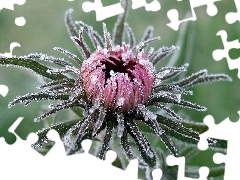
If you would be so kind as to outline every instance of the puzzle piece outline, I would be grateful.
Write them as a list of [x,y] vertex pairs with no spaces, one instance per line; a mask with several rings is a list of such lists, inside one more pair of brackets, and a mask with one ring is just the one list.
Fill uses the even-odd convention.
[[6,97],[7,93],[8,95],[9,90],[8,86],[1,84],[0,85],[0,95],[4,97]]
[[199,178],[197,179],[192,178],[188,177],[185,177],[185,157],[174,157],[173,155],[169,155],[166,159],[166,163],[170,166],[174,166],[177,165],[178,167],[178,171],[177,180],[207,180],[207,177],[209,173],[209,168],[204,166],[200,167],[199,170]]
[[[90,1],[83,2],[82,7],[83,11],[86,12],[95,11],[96,15],[96,19],[97,21],[101,21],[110,17],[118,15],[123,13],[124,11],[124,10],[121,5],[121,2],[114,4],[106,6],[103,6],[102,1],[103,0],[94,0],[94,2],[88,2]],[[145,7],[145,10],[148,11],[157,11],[161,9],[161,5],[160,4],[157,0],[153,0],[151,3],[147,3],[146,0],[132,0],[132,9],[137,9],[141,7]]]
[[194,9],[201,6],[206,5],[207,5],[207,10],[206,10],[208,15],[211,16],[215,16],[218,12],[218,10],[215,4],[213,3],[218,2],[223,0],[205,0],[199,1],[193,0],[189,0],[190,2],[192,17],[186,18],[182,20],[179,20],[179,14],[177,10],[176,9],[172,9],[167,12],[167,15],[171,23],[165,24],[174,30],[177,31],[179,28],[180,24],[189,21],[196,21],[197,19],[197,17]]
[[236,39],[232,41],[227,41],[228,34],[227,33],[225,30],[219,30],[216,35],[221,37],[221,38],[223,45],[223,49],[217,49],[212,52],[212,54],[213,58],[217,61],[219,61],[225,58],[226,58],[228,64],[229,70],[238,69],[238,77],[240,80],[240,57],[236,59],[231,59],[229,55],[229,51],[234,48],[237,49],[239,49],[240,48],[240,44],[239,39]]
[[17,42],[12,42],[10,45],[9,50],[10,48],[10,52],[0,53],[0,56],[11,57],[12,57],[12,53],[14,48],[17,47],[21,47],[21,45]]
[[[198,144],[198,148],[201,150],[205,150],[208,146],[207,138],[213,138],[227,140],[228,142],[227,151],[226,155],[225,155],[221,153],[215,153],[213,157],[213,159],[214,163],[218,164],[225,163],[225,168],[224,179],[227,180],[231,179],[233,177],[238,177],[240,176],[240,172],[238,168],[240,163],[238,160],[233,160],[236,159],[240,159],[240,154],[238,151],[240,147],[240,143],[237,143],[239,139],[238,139],[240,135],[240,119],[236,122],[231,122],[229,118],[227,118],[220,123],[216,125],[212,116],[209,115],[204,118],[204,122],[209,128],[209,130],[205,132],[200,135],[200,140]],[[238,111],[239,117],[240,115],[240,111]],[[231,129],[228,132],[227,129]]]
[[3,8],[4,9],[14,10],[14,5],[22,5],[27,1],[25,0],[4,0],[6,1],[2,0],[0,0],[5,2],[1,2],[0,5],[0,12]]
[[[93,3],[88,1],[83,3],[82,6],[83,11],[86,12],[95,11],[96,13],[96,19],[97,21],[101,21],[107,18],[120,14],[124,12],[124,9],[122,7],[120,2],[112,5],[107,6],[103,6],[102,1],[100,0],[94,0],[94,2]],[[111,14],[108,13],[111,12]]]
[[[225,157],[225,155],[222,156]],[[51,151],[50,152],[51,154]],[[216,152],[216,154],[217,154],[217,153]]]
[[[21,140],[18,136],[14,131],[24,118],[20,116],[11,126],[8,131],[16,136],[17,140],[15,144],[11,145],[6,144],[3,137],[0,140],[0,162],[1,176],[6,177],[11,180],[14,179],[24,177],[24,179],[28,180],[32,179],[32,174],[39,174],[34,179],[39,180],[43,178],[47,174],[49,179],[54,178],[67,178],[74,179],[79,178],[79,173],[71,173],[74,172],[79,172],[80,168],[80,177],[86,177],[90,180],[97,179],[104,179],[108,180],[117,179],[115,180],[127,179],[132,180],[137,179],[138,160],[131,160],[126,169],[126,170],[119,169],[111,164],[116,158],[116,153],[111,150],[107,152],[106,156],[106,160],[101,160],[94,156],[88,153],[91,145],[91,140],[85,140],[81,143],[84,150],[84,153],[68,156],[66,154],[65,149],[61,139],[57,131],[55,130],[48,130],[47,137],[51,140],[55,142],[54,146],[50,150],[44,157],[36,151],[33,150],[31,146],[34,143],[38,141],[38,136],[34,133],[30,133],[26,140]],[[154,170],[154,179],[160,179],[162,174],[159,170],[157,171]],[[44,167],[44,173],[42,174],[38,172]],[[76,164],[76,166],[67,166],[67,164]],[[32,172],[27,174],[26,175],[26,170]],[[53,171],[58,171],[58,175]],[[21,165],[24,161],[25,166]],[[14,162],[10,160],[8,160],[13,158]],[[91,173],[93,169],[94,169],[94,173]],[[12,172],[14,168],[14,174]],[[63,164],[64,161],[65,167]]]
[[228,24],[232,24],[236,22],[237,21],[239,21],[240,23],[240,1],[238,0],[234,0],[237,11],[235,12],[231,12],[227,13],[225,17],[226,21]]

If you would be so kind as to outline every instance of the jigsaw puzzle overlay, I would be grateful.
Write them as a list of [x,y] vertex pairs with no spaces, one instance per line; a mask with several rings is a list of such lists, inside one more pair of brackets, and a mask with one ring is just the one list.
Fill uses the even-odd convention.
[[[206,150],[208,145],[207,140],[208,137],[220,139],[227,140],[228,143],[227,154],[225,155],[218,153],[214,155],[213,159],[216,164],[225,163],[225,173],[224,175],[225,179],[229,180],[233,178],[234,177],[239,177],[240,175],[239,167],[240,163],[238,160],[240,159],[240,155],[239,151],[240,145],[239,141],[240,133],[240,121],[236,122],[231,122],[229,118],[226,119],[220,123],[216,125],[212,116],[209,115],[204,118],[204,123],[209,127],[208,131],[200,135],[200,141],[198,145],[199,149],[204,150]],[[238,113],[240,116],[240,111]]]
[[214,50],[212,54],[214,59],[217,61],[222,60],[220,59],[226,58],[228,63],[229,69],[238,69],[238,77],[240,80],[240,57],[237,59],[231,59],[229,55],[229,51],[234,48],[237,49],[239,49],[240,47],[240,43],[238,39],[235,40],[230,42],[227,41],[227,32],[224,30],[220,30],[217,34],[217,36],[220,36],[222,40],[224,48],[225,49],[220,49]]
[[176,31],[177,31],[181,23],[188,21],[196,21],[197,19],[195,12],[195,8],[205,5],[207,5],[207,14],[210,16],[215,16],[217,14],[218,10],[214,3],[222,0],[203,0],[199,1],[193,0],[188,0],[190,1],[192,17],[187,18],[183,20],[179,20],[179,14],[177,10],[176,9],[172,9],[168,11],[167,15],[170,20],[170,23],[167,24],[169,27]]
[[[14,4],[21,5],[22,5],[27,1],[25,0],[1,0],[0,5],[0,13],[1,11],[1,10],[5,8],[5,9],[14,10]],[[15,22],[16,25],[19,26],[24,26],[26,22],[25,18],[21,16],[22,17],[16,17]]]
[[[131,161],[126,170],[124,171],[114,167],[111,164],[114,160],[116,156],[116,153],[112,151],[109,151],[106,156],[106,160],[103,161],[87,153],[91,145],[91,140],[85,140],[82,144],[85,153],[70,156],[66,156],[64,147],[57,132],[54,130],[49,131],[47,135],[49,139],[53,140],[55,143],[54,147],[50,150],[46,156],[44,157],[40,154],[32,149],[30,145],[37,141],[38,137],[37,135],[32,133],[28,137],[26,141],[21,140],[15,133],[14,131],[23,118],[18,118],[13,125],[9,128],[9,132],[15,134],[17,138],[17,142],[13,145],[6,144],[3,138],[0,138],[0,161],[1,177],[9,177],[6,179],[12,180],[21,178],[21,177],[27,180],[33,179],[33,174],[35,174],[34,179],[45,179],[47,176],[47,179],[78,179],[82,177],[92,180],[97,179],[108,179],[106,180],[119,179],[117,180],[127,179],[132,180],[137,179],[137,170],[138,164],[137,160]],[[44,171],[44,173],[39,173],[39,171]],[[62,164],[68,165],[63,167]],[[57,174],[53,169],[57,170]],[[11,172],[14,168],[14,173]],[[91,172],[94,168],[94,173]],[[44,163],[44,169],[42,168]],[[24,161],[24,167],[22,163],[23,163]]]
[[[36,174],[35,179],[42,179],[46,177],[49,179],[74,179],[84,177],[89,177],[86,179],[127,179],[132,180],[137,179],[137,161],[135,160],[130,163],[125,171],[116,168],[111,165],[116,156],[114,152],[108,152],[106,160],[102,161],[87,153],[91,144],[89,140],[85,140],[82,145],[85,153],[66,157],[64,148],[56,131],[52,130],[48,132],[48,138],[54,141],[55,144],[48,154],[44,157],[32,149],[30,145],[37,141],[37,135],[33,134],[29,135],[26,141],[21,140],[14,131],[23,118],[18,118],[8,131],[16,135],[17,141],[14,145],[9,145],[5,142],[4,138],[0,138],[0,162],[1,177],[8,177],[8,179],[15,179],[23,177],[26,179],[33,179],[32,174]],[[225,163],[225,171],[224,180],[230,180],[234,177],[240,177],[239,165],[240,153],[238,151],[240,147],[239,141],[240,131],[240,121],[235,123],[230,121],[229,117],[219,124],[215,124],[213,117],[210,115],[204,118],[204,122],[210,129],[201,135],[201,139],[198,146],[200,150],[204,150],[208,148],[206,139],[210,137],[214,138],[227,140],[228,144],[227,155],[216,153],[213,157],[215,164]],[[166,25],[176,31],[179,29],[180,24],[189,21],[196,21],[197,19],[194,9],[207,4],[207,15],[214,16],[219,12],[214,3],[222,0],[204,0],[200,1],[190,0],[191,6],[192,17],[183,20],[179,20],[178,13],[176,9],[169,10],[167,16],[171,22]],[[81,6],[84,12],[96,11],[96,20],[100,21],[109,17],[114,16],[123,12],[120,2],[107,7],[103,7],[101,0],[94,0],[94,2],[85,1]],[[240,48],[239,40],[235,40],[230,42],[227,41],[227,32],[221,29],[217,34],[222,40],[225,49],[216,49],[212,54],[214,59],[218,61],[226,57],[230,69],[240,69],[240,59],[234,60],[230,58],[228,53],[231,48]],[[176,158],[170,155],[167,159],[168,166],[178,166],[178,180],[186,180],[195,179],[185,177],[185,157]],[[132,0],[132,9],[136,9],[141,7],[145,7],[146,11],[159,11],[161,8],[160,1],[154,0],[150,3],[147,3],[146,0],[136,1],[138,0]],[[240,5],[239,1],[235,0],[237,12],[229,12],[226,16],[226,21],[230,24],[240,21]],[[26,0],[8,0],[0,2],[0,13],[2,8],[14,10],[14,4],[23,5]],[[209,172],[208,166],[199,168],[199,180],[206,180]],[[14,42],[10,44],[10,52],[3,52],[0,55],[11,57],[14,47],[20,47],[20,43]],[[9,90],[6,85],[0,84],[0,94],[2,99],[7,95]],[[24,26],[26,22],[24,17],[16,17],[15,24],[18,26]],[[153,172],[154,179],[160,179],[162,175],[161,169],[158,169]],[[44,171],[44,177],[39,176],[39,171]],[[70,164],[67,166],[61,167],[60,164]],[[58,175],[52,170],[57,169]],[[22,166],[22,162],[25,162],[26,166]],[[72,164],[76,164],[76,166],[69,166]],[[78,173],[80,168],[82,174]],[[238,76],[240,79],[240,70]],[[44,169],[41,165],[44,164]],[[14,173],[11,172],[14,168]],[[92,170],[94,168],[94,174]]]
[[[83,3],[82,6],[83,11],[87,12],[94,11],[96,12],[96,20],[99,21],[103,20],[110,17],[120,14],[124,12],[124,10],[122,7],[120,1],[119,3],[103,7],[101,0],[95,0],[93,3],[88,1]],[[150,3],[147,3],[146,0],[131,0],[132,2],[132,9],[136,9],[141,7],[145,7],[146,11],[157,11],[161,9],[160,3],[156,0],[154,0]]]

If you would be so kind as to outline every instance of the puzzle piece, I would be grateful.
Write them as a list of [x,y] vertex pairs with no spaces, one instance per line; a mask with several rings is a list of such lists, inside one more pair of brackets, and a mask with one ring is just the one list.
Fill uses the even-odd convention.
[[22,5],[27,1],[25,0],[1,0],[0,7],[0,12],[1,10],[1,9],[6,8],[4,9],[14,10],[14,4]]
[[[16,135],[14,131],[18,125],[19,125],[23,118],[18,118],[14,123],[9,129],[9,132],[15,134],[17,138],[17,142],[13,145],[7,145],[2,137],[0,140],[0,162],[1,176],[7,179],[11,180],[16,179],[23,178],[27,180],[33,179],[33,174],[35,174],[34,179],[39,180],[48,177],[48,179],[82,179],[82,178],[91,180],[96,179],[120,179],[118,180],[127,179],[132,180],[137,179],[137,172],[138,164],[137,160],[131,161],[126,170],[124,171],[115,167],[111,165],[115,157],[111,154],[114,152],[107,152],[106,161],[103,161],[87,153],[91,145],[91,141],[87,140],[83,141],[82,146],[85,152],[85,153],[70,156],[66,156],[65,150],[62,142],[58,134],[55,130],[50,130],[47,135],[47,137],[55,142],[55,144],[45,157],[35,151],[31,148],[31,144],[37,141],[38,137],[36,134],[31,133],[28,137],[26,141],[22,140]],[[32,173],[26,173],[26,171],[30,172]],[[91,172],[94,170],[94,173]]]
[[2,95],[4,97],[7,95],[9,90],[7,86],[5,85],[0,85],[0,95]]
[[240,56],[238,59],[234,59],[234,60],[230,58],[229,54],[229,50],[233,48],[237,49],[240,48],[240,43],[238,39],[237,39],[233,41],[228,42],[227,39],[227,32],[225,30],[221,30],[217,32],[217,36],[221,36],[222,41],[223,43],[224,49],[218,49],[213,51],[212,55],[215,60],[218,61],[224,58],[228,59],[227,60],[228,65],[230,70],[234,69],[238,69],[238,78],[240,78]]
[[[1,0],[0,5],[0,11],[5,8],[5,9],[14,10],[14,4],[22,5],[27,1],[25,0]],[[26,22],[25,18],[23,17],[19,17],[15,18],[15,24],[18,26],[24,26]]]
[[132,0],[132,9],[137,9],[141,7],[145,7],[145,10],[148,11],[159,11],[161,9],[161,5],[160,4],[157,0],[153,0],[152,2],[148,4],[146,1],[147,0]]
[[12,52],[15,47],[21,47],[19,43],[15,42],[12,42],[10,45],[10,52],[8,52],[10,53],[6,52],[3,54],[0,53],[0,56],[11,57],[12,57]]
[[[30,133],[26,141],[20,139],[14,131],[21,122],[23,118],[22,117],[17,119],[9,129],[9,132],[13,133],[16,136],[17,140],[14,145],[7,145],[4,140],[4,138],[0,138],[0,168],[2,177],[6,177],[10,180],[22,178],[29,180],[33,178],[31,174],[35,174],[34,179],[39,180],[48,177],[48,179],[80,179],[84,178],[89,180],[100,179],[112,180],[113,179],[120,180],[124,179],[131,180],[137,179],[138,161],[136,160],[132,160],[127,167],[125,171],[117,168],[111,165],[116,157],[116,153],[112,151],[108,151],[106,155],[106,159],[107,160],[103,161],[89,154],[88,154],[91,144],[91,140],[84,140],[82,143],[82,147],[85,153],[68,156],[66,154],[64,146],[56,130],[51,130],[47,133],[47,137],[51,140],[55,142],[55,144],[47,154],[46,156],[43,156],[36,151],[31,148],[31,144],[37,141],[38,137],[35,133]],[[161,178],[163,172],[159,169],[153,170],[153,180],[157,180]],[[27,174],[26,171],[32,172]]]
[[[96,13],[96,20],[99,21],[100,21],[113,16],[118,15],[124,12],[124,10],[122,7],[120,2],[115,4],[103,7],[102,1],[100,0],[96,0],[93,2],[88,2],[88,1],[83,3],[82,6],[83,11],[86,12],[95,11]],[[161,9],[161,5],[160,4],[157,0],[153,0],[151,3],[147,3],[146,0],[132,0],[132,9],[136,9],[141,7],[145,7],[146,11],[157,11]]]
[[[166,159],[166,161],[169,166],[173,166],[177,165],[178,167],[178,176],[177,180],[196,180],[196,179],[191,178],[187,177],[185,177],[185,157],[178,157],[178,158],[171,155],[169,155]],[[207,177],[209,173],[209,169],[206,167],[200,167],[199,172],[199,178],[197,180],[207,180]]]
[[120,14],[124,12],[124,9],[122,7],[120,2],[115,4],[103,7],[101,0],[95,0],[94,3],[90,2],[85,2],[82,4],[82,8],[84,12],[96,11],[96,20],[99,21],[103,20],[110,17]]
[[176,9],[172,9],[167,12],[167,15],[170,21],[171,22],[166,25],[168,26],[174,30],[177,31],[181,23],[189,21],[196,21],[197,18],[195,12],[194,8],[205,5],[207,5],[207,14],[210,16],[215,16],[217,14],[218,10],[214,3],[218,1],[223,1],[221,0],[203,0],[199,1],[195,0],[188,0],[190,1],[192,17],[187,18],[183,20],[179,20],[179,14],[177,10]]
[[[9,160],[10,158],[17,162],[19,157],[17,156],[23,156],[22,162],[23,160],[27,166],[27,164],[29,158],[29,154],[26,153],[26,149],[29,148],[29,145],[36,141],[34,135],[35,134],[29,136],[27,141],[22,141],[21,139],[17,138],[17,140],[16,144],[12,145],[13,149],[13,154],[15,150],[17,154],[16,156],[9,155],[6,159],[6,161],[9,161],[9,170],[3,173],[1,171],[1,176],[5,178],[4,173],[8,175],[12,174],[18,176],[17,178],[19,178],[19,174],[23,176],[23,172],[25,172],[27,168],[29,172],[30,171],[34,173],[39,174],[39,169],[43,170],[45,174],[43,175],[46,176],[56,178],[56,174],[54,172],[54,175],[49,172],[56,168],[56,171],[62,171],[69,175],[69,176],[65,177],[67,176],[60,174],[61,178],[71,178],[73,174],[77,176],[78,179],[80,175],[82,172],[78,170],[81,169],[83,172],[84,170],[86,168],[79,167],[79,163],[82,161],[85,166],[88,162],[89,163],[91,168],[96,166],[95,165],[95,158],[94,160],[90,158],[90,161],[87,153],[85,154],[87,157],[85,160],[81,160],[79,157],[76,162],[75,158],[79,156],[77,155],[71,156],[73,160],[68,160],[61,157],[65,155],[63,149],[63,147],[58,135],[53,131],[49,132],[48,137],[56,142],[54,146],[49,152],[46,157],[52,157],[53,159],[50,160],[54,161],[60,159],[54,163],[50,162],[48,166],[47,162],[49,161],[42,161],[45,157],[39,156],[35,152],[32,156],[41,157],[39,158],[33,158],[34,161],[32,161],[31,165],[34,164],[33,169],[26,167],[21,168],[22,166],[19,162],[16,166],[14,162]],[[172,164],[178,165],[181,170],[179,177],[183,178],[184,179],[191,179],[183,176],[185,175],[181,172],[184,172],[185,160],[186,159],[179,161],[177,159],[173,159],[174,163],[173,161]],[[101,167],[97,167],[99,171],[94,171],[94,172],[97,176],[98,180],[101,175],[101,174],[106,172],[107,173],[111,172],[111,167],[113,166],[110,166],[105,169],[105,165],[96,163]],[[217,158],[214,159],[216,163],[219,163],[226,162],[226,155],[218,154],[217,153],[213,156]],[[208,168],[203,167],[199,169],[199,173],[201,177],[202,178],[203,178],[207,177],[208,171],[207,172]],[[77,163],[78,168],[76,170],[74,169],[68,170],[66,166],[69,164],[75,164],[73,163]],[[27,145],[24,149],[24,153],[20,155],[19,150],[24,145],[20,146],[14,146],[19,144],[19,142],[23,142],[23,144]],[[111,157],[110,159],[108,154],[112,152],[108,152],[106,156],[107,157],[105,163],[110,164],[114,158],[115,157],[109,156]],[[56,163],[62,164],[66,164],[65,169],[61,169],[63,168],[58,169],[58,164]],[[4,141],[1,141],[4,138],[0,138],[0,147],[2,147],[6,146]],[[84,141],[82,146],[86,152],[88,151],[86,145],[85,147],[84,143],[89,143],[89,141]],[[43,165],[47,164],[45,167],[39,167],[36,164],[37,161],[39,165],[45,164]],[[87,174],[88,175],[92,175],[93,173],[89,170],[88,169]],[[125,179],[136,179],[134,175],[134,178],[130,176],[129,176]],[[12,173],[12,170],[19,169],[20,167],[21,169],[16,172]],[[42,179],[41,175],[40,177],[34,177],[34,179]],[[1,170],[5,170],[6,167],[4,164],[5,167],[0,167]],[[10,146],[7,146],[6,151],[8,151]],[[133,164],[133,160],[131,164],[129,164],[128,168]],[[157,169],[153,171],[159,173]],[[136,4],[140,7],[140,3]],[[13,134],[15,132],[11,130],[10,130]],[[0,152],[0,160],[1,158],[1,150]],[[75,171],[75,172],[79,172],[79,173],[71,173]],[[30,177],[28,177],[24,179],[30,179]],[[158,179],[162,176],[158,174],[159,178]],[[106,176],[103,176],[104,179],[106,179]],[[114,174],[114,179],[116,179],[116,177]],[[145,7],[147,11],[147,6],[145,6]],[[31,152],[34,152],[32,149],[31,150]],[[135,166],[134,165],[136,171],[136,165]],[[106,7],[102,7],[100,8],[104,8]],[[51,132],[53,132],[52,136]],[[3,161],[1,160],[1,162],[5,162]],[[136,161],[134,161],[135,163],[136,164]],[[8,172],[9,174],[5,173]],[[26,156],[23,155],[26,154]],[[96,12],[97,14],[97,9]],[[31,154],[30,157],[31,159]],[[84,172],[82,173],[85,174]],[[49,176],[47,175],[50,174]]]
[[237,12],[230,12],[226,14],[225,18],[228,24],[232,24],[236,22],[236,21],[240,21],[240,1],[238,0],[234,0],[236,6]]
[[[209,115],[204,118],[204,122],[209,128],[209,130],[200,135],[200,140],[198,145],[199,149],[204,150],[208,148],[208,145],[207,138],[211,137],[212,138],[227,140],[228,142],[227,154],[225,155],[218,153],[215,154],[213,158],[214,162],[218,164],[221,163],[225,162],[225,173],[224,178],[225,180],[229,180],[233,177],[239,177],[240,175],[239,166],[240,168],[240,161],[239,163],[240,155],[239,151],[240,145],[239,139],[240,135],[240,120],[237,122],[231,122],[229,118],[227,118],[223,121],[220,123],[216,125],[212,116]],[[238,113],[240,116],[240,111]]]

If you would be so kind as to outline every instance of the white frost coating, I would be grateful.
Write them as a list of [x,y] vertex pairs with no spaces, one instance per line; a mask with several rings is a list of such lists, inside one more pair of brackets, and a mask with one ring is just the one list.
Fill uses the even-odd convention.
[[148,57],[154,52],[154,48],[152,47],[151,47],[148,53]]
[[46,57],[46,55],[44,54],[42,54],[39,59],[42,60],[44,60]]
[[114,76],[115,74],[115,73],[112,69],[110,72],[110,76]]
[[91,114],[95,112],[94,111],[100,107],[100,100],[99,99],[95,99],[97,100],[95,101],[93,106],[89,109],[89,113]]
[[106,65],[104,64],[102,64],[101,67],[103,70],[106,69]]
[[107,48],[103,48],[105,49],[102,49],[102,51],[106,57],[109,57],[108,49]]
[[112,51],[118,51],[122,48],[121,47],[120,45],[117,45],[112,47]]
[[122,54],[122,61],[125,62],[126,62],[127,58],[128,58],[128,54],[126,53],[124,54]]
[[118,107],[123,106],[125,99],[124,97],[120,97],[119,99],[118,97],[117,104]]
[[143,65],[143,66],[147,67],[148,63],[148,61],[141,59],[139,60],[139,64]]
[[123,114],[117,114],[118,129],[116,130],[118,130],[117,134],[119,138],[121,138],[123,134],[124,130],[124,118]]
[[133,80],[135,84],[140,85],[141,85],[141,82],[136,78],[133,79]]
[[156,74],[157,79],[158,78],[162,78],[169,73],[170,73],[170,70],[166,69],[166,70],[160,72]]
[[163,77],[167,75],[170,71],[171,70],[165,70],[163,71],[162,71],[156,74],[155,76],[154,85],[157,85],[161,83]]
[[151,120],[155,120],[157,117],[157,115],[147,109],[144,105],[140,104],[139,103],[138,108],[144,117],[145,121]]
[[146,117],[147,118],[151,120],[155,120],[157,117],[157,115],[152,112],[148,110],[147,110],[145,115]]
[[143,53],[142,51],[138,51],[137,55],[137,59],[140,59],[141,61]]
[[70,66],[66,65],[65,68],[66,71],[70,71],[76,73],[76,74],[80,74],[80,70],[72,66]]
[[177,102],[180,103],[181,99],[181,94],[176,94]]
[[94,76],[91,76],[91,83],[96,84],[97,80],[98,82],[98,77],[96,75],[92,75]]

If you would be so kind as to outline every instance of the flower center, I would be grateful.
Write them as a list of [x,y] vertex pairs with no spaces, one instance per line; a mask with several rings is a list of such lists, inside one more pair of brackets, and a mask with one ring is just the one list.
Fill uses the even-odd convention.
[[81,70],[81,74],[83,81],[83,85],[87,96],[92,104],[99,103],[103,104],[106,109],[113,111],[117,109],[123,112],[130,110],[140,103],[144,103],[147,99],[151,93],[154,79],[154,72],[155,70],[152,64],[148,60],[146,55],[141,52],[136,55],[131,51],[127,45],[117,46],[111,49],[99,49],[88,58],[87,60],[83,62]]
[[105,64],[106,68],[105,71],[104,69],[106,79],[109,79],[111,77],[111,73],[113,72],[118,73],[129,74],[127,75],[131,78],[129,79],[132,80],[134,79],[134,77],[131,73],[131,70],[134,70],[136,63],[136,62],[132,61],[135,59],[129,60],[128,64],[125,64],[124,66],[123,60],[121,56],[117,57],[116,56],[112,56],[104,60],[101,60],[101,63]]

